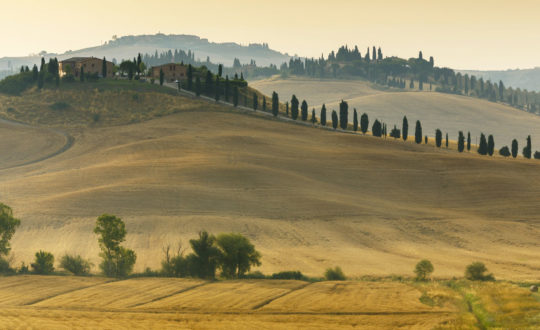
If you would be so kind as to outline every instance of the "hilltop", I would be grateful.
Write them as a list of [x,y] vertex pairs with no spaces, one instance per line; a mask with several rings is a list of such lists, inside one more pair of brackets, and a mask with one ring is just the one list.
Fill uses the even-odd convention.
[[521,69],[488,71],[466,70],[457,70],[463,74],[475,75],[475,76],[484,78],[485,80],[498,81],[502,80],[507,85],[516,88],[526,89],[530,91],[540,91],[540,67],[529,69]]

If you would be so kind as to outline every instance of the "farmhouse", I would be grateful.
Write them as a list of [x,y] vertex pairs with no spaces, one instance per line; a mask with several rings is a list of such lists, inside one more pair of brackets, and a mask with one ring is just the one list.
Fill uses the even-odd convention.
[[[98,58],[92,57],[74,57],[61,61],[59,64],[59,68],[60,76],[63,76],[67,74],[72,74],[76,77],[79,77],[82,67],[85,75],[90,74],[96,74],[101,77],[102,75],[102,66],[103,60]],[[114,64],[112,62],[106,61],[107,71],[107,76],[112,76]]]
[[173,82],[177,80],[183,80],[187,78],[187,66],[180,64],[170,63],[166,64],[152,67],[151,72],[152,77],[158,80],[160,76],[160,70],[163,70],[164,76],[164,80],[168,82]]

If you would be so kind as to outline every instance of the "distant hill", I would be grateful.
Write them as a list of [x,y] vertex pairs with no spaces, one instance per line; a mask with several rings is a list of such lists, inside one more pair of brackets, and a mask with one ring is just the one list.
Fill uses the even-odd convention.
[[485,71],[463,70],[456,70],[464,74],[475,75],[475,76],[484,78],[484,80],[490,80],[494,82],[502,81],[508,87],[526,89],[529,91],[540,91],[540,66],[532,69],[519,69],[500,71]]
[[[47,59],[51,57],[56,57],[60,60],[77,56],[88,56],[105,57],[119,61],[123,59],[131,59],[139,53],[145,53],[154,54],[156,50],[160,52],[175,49],[194,52],[196,60],[204,61],[208,56],[213,63],[221,63],[227,66],[232,66],[235,58],[239,59],[241,63],[249,63],[252,59],[260,66],[267,66],[271,64],[279,65],[289,60],[290,56],[270,49],[268,44],[252,44],[245,46],[235,43],[215,43],[193,35],[173,35],[157,34],[153,35],[125,36],[111,40],[103,45],[67,52],[62,54],[46,53],[41,54]],[[40,62],[40,55],[22,57],[6,57],[0,58],[0,70],[12,70],[17,72],[22,65],[31,66]]]

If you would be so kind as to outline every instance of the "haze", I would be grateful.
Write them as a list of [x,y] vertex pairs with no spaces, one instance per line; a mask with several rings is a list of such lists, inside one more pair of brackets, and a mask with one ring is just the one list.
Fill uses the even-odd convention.
[[91,7],[88,2],[57,0],[47,1],[21,0],[2,3],[2,18],[0,28],[3,32],[0,51],[0,56],[22,56],[41,51],[60,52],[98,45],[116,35],[153,34],[159,32],[170,34],[194,34],[216,42],[237,42],[241,43],[266,42],[274,49],[294,55],[317,57],[343,44],[358,45],[363,52],[365,47],[375,45],[383,47],[385,55],[414,56],[421,50],[428,56],[434,56],[438,65],[464,69],[493,69],[526,68],[539,66],[540,38],[536,32],[540,27],[537,14],[540,10],[540,3],[534,0],[500,1],[456,1],[448,2],[406,1],[349,1],[345,0],[325,1],[257,1],[235,0],[225,1],[215,0],[191,2],[165,0],[148,2],[142,5],[138,2],[93,0]]

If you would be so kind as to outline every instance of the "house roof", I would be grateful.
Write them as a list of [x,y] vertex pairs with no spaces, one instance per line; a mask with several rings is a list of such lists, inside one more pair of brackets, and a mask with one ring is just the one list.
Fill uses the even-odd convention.
[[[95,59],[101,60],[100,58],[92,57],[71,57],[73,58],[66,59],[62,61],[60,61],[61,63],[66,62],[83,62],[88,60]],[[109,62],[111,61],[107,61],[105,62]]]
[[166,64],[159,65],[153,66],[151,67],[154,68],[158,68],[168,66],[174,65],[177,66],[185,66],[187,65],[183,65],[178,63],[168,63]]

